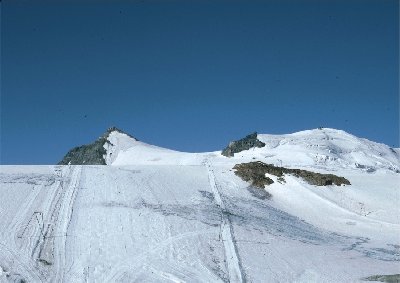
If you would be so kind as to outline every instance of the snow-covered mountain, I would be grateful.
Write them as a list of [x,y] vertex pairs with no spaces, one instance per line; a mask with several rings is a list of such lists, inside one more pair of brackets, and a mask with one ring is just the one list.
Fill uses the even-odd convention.
[[[385,169],[400,173],[400,149],[393,148],[364,139],[352,135],[340,130],[325,128],[303,131],[292,134],[282,135],[273,135],[261,134],[257,135],[257,139],[266,145],[262,147],[252,147],[248,150],[244,150],[236,154],[229,160],[219,152],[193,153],[180,152],[151,145],[144,143],[116,128],[112,127],[94,143],[85,147],[90,148],[100,141],[99,145],[104,149],[101,156],[104,164],[111,165],[163,164],[192,165],[199,165],[207,158],[219,163],[230,163],[234,164],[255,159],[276,164],[284,164],[290,167],[296,166],[318,168],[329,170],[354,168],[369,172]],[[71,164],[89,164],[81,155],[77,160],[72,160]],[[68,164],[69,159],[65,158],[59,164]],[[94,164],[103,163],[98,161]]]
[[[400,186],[400,150],[360,138],[339,130],[323,128],[284,135],[254,134],[229,144],[223,152],[189,153],[175,151],[147,144],[115,128],[111,128],[92,144],[73,148],[57,166],[0,166],[0,282],[246,282],[355,282],[391,277],[370,277],[376,275],[392,275],[400,272]],[[264,188],[256,188],[235,174],[234,165],[251,163],[270,164],[276,171],[293,172],[295,168],[313,174],[328,174],[342,177],[349,181],[346,185],[314,186],[294,173],[266,174],[273,182]]]

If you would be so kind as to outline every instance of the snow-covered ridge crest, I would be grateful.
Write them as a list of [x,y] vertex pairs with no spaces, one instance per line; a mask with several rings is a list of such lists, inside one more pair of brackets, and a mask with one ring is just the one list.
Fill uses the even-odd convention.
[[115,128],[111,128],[111,131],[108,133],[105,144],[102,146],[106,149],[106,153],[103,157],[107,166],[113,163],[120,152],[124,152],[140,143],[137,139]]
[[193,153],[181,152],[160,147],[142,142],[130,136],[123,132],[117,131],[111,131],[107,137],[107,141],[104,145],[106,152],[104,156],[105,164],[110,165],[139,165],[137,164],[146,165],[197,165],[201,164],[204,158],[203,157],[208,153]]
[[117,133],[110,133],[109,138],[110,144],[106,145],[107,149],[106,164],[113,165],[156,164],[200,165],[205,158],[212,160],[215,164],[234,164],[257,160],[267,163],[281,166],[320,169],[326,171],[334,171],[342,169],[350,169],[372,173],[378,170],[388,170],[392,172],[400,173],[400,151],[386,145],[370,141],[366,139],[357,137],[341,130],[326,128],[320,128],[288,134],[280,135],[258,134],[257,139],[266,146],[260,147],[255,147],[239,152],[228,158],[224,156],[220,152],[186,153],[153,146],[131,139],[127,136]]
[[258,135],[258,139],[267,145],[261,150],[255,149],[255,154],[259,154],[268,153],[270,157],[274,155],[279,157],[279,162],[283,164],[335,168],[354,168],[366,171],[370,173],[380,169],[386,169],[400,174],[400,158],[399,149],[395,149],[383,144],[370,141],[366,139],[357,137],[342,130],[338,130],[329,128],[318,128],[318,129],[302,131],[291,134],[283,135],[270,135],[266,134]]
[[319,169],[329,171],[335,171],[341,169],[350,169],[372,173],[378,170],[386,170],[400,174],[400,150],[392,148],[386,145],[370,141],[366,139],[357,137],[344,131],[328,128],[322,128],[281,135],[259,134],[255,138],[265,146],[259,147],[255,146],[235,153],[229,158],[222,155],[220,151],[213,152],[191,153],[172,150],[144,143],[115,127],[111,127],[99,139],[92,144],[75,148],[68,153],[61,164],[92,164],[115,165],[198,165],[203,164],[205,159],[211,160],[216,164],[229,164],[234,165],[239,163],[257,160],[270,164],[281,166]]

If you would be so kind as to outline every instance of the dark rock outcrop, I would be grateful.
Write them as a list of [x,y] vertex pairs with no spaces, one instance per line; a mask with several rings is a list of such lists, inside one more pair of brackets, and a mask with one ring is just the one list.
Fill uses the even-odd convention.
[[233,157],[235,153],[237,153],[254,147],[258,147],[260,148],[265,146],[265,143],[262,142],[257,139],[257,133],[255,132],[237,141],[230,142],[230,144],[220,153],[223,155],[227,157]]
[[69,165],[67,164],[76,165],[106,165],[104,157],[106,154],[106,150],[104,147],[105,144],[110,142],[107,139],[110,133],[116,131],[127,135],[136,140],[135,138],[124,132],[115,127],[111,127],[101,136],[93,143],[76,147],[69,151],[64,157],[57,165]]
[[335,185],[339,186],[343,184],[346,185],[350,185],[349,181],[343,177],[341,177],[331,174],[323,174],[300,169],[293,169],[282,167],[277,167],[271,164],[267,164],[257,161],[259,162],[251,162],[247,163],[237,164],[232,168],[236,170],[235,174],[244,180],[244,181],[249,182],[254,186],[259,188],[263,188],[275,182],[270,178],[265,176],[266,173],[276,176],[281,180],[284,181],[284,174],[290,174],[299,177],[303,178],[306,182],[312,185],[320,186]]
[[69,165],[67,164],[76,165],[106,165],[104,157],[106,150],[103,145],[107,142],[105,138],[101,137],[93,143],[76,147],[69,151],[64,157],[57,165]]
[[400,283],[400,274],[395,274],[391,275],[376,275],[367,277],[362,279],[362,280],[367,281],[384,282],[396,283]]

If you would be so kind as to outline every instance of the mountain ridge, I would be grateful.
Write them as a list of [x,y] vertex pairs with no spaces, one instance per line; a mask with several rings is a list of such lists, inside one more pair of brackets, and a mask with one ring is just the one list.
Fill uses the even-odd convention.
[[[201,164],[205,158],[211,158],[216,162],[230,162],[234,165],[240,162],[247,162],[256,160],[277,165],[308,167],[316,167],[327,170],[333,170],[337,168],[351,168],[372,173],[380,169],[384,169],[395,172],[400,174],[400,150],[389,146],[358,137],[344,131],[330,128],[321,128],[301,131],[290,134],[279,135],[261,134],[253,133],[240,140],[232,142],[222,151],[191,153],[177,151],[148,144],[140,141],[131,135],[115,127],[107,128],[105,133],[92,143],[76,147],[70,150],[58,164],[63,165],[117,165],[140,164],[169,164],[192,165]],[[231,161],[227,161],[228,156]]]

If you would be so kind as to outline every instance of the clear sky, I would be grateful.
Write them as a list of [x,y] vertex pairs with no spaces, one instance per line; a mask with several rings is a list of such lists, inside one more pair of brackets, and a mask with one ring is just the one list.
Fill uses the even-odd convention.
[[399,4],[398,0],[290,1],[220,1],[216,0],[154,1],[82,1],[2,0],[1,5],[1,164],[55,164],[72,147],[93,141],[109,127],[115,125],[143,141],[165,147],[190,152],[220,150],[231,140],[237,139],[251,132],[282,134],[321,126],[342,129],[358,136],[399,148]]

